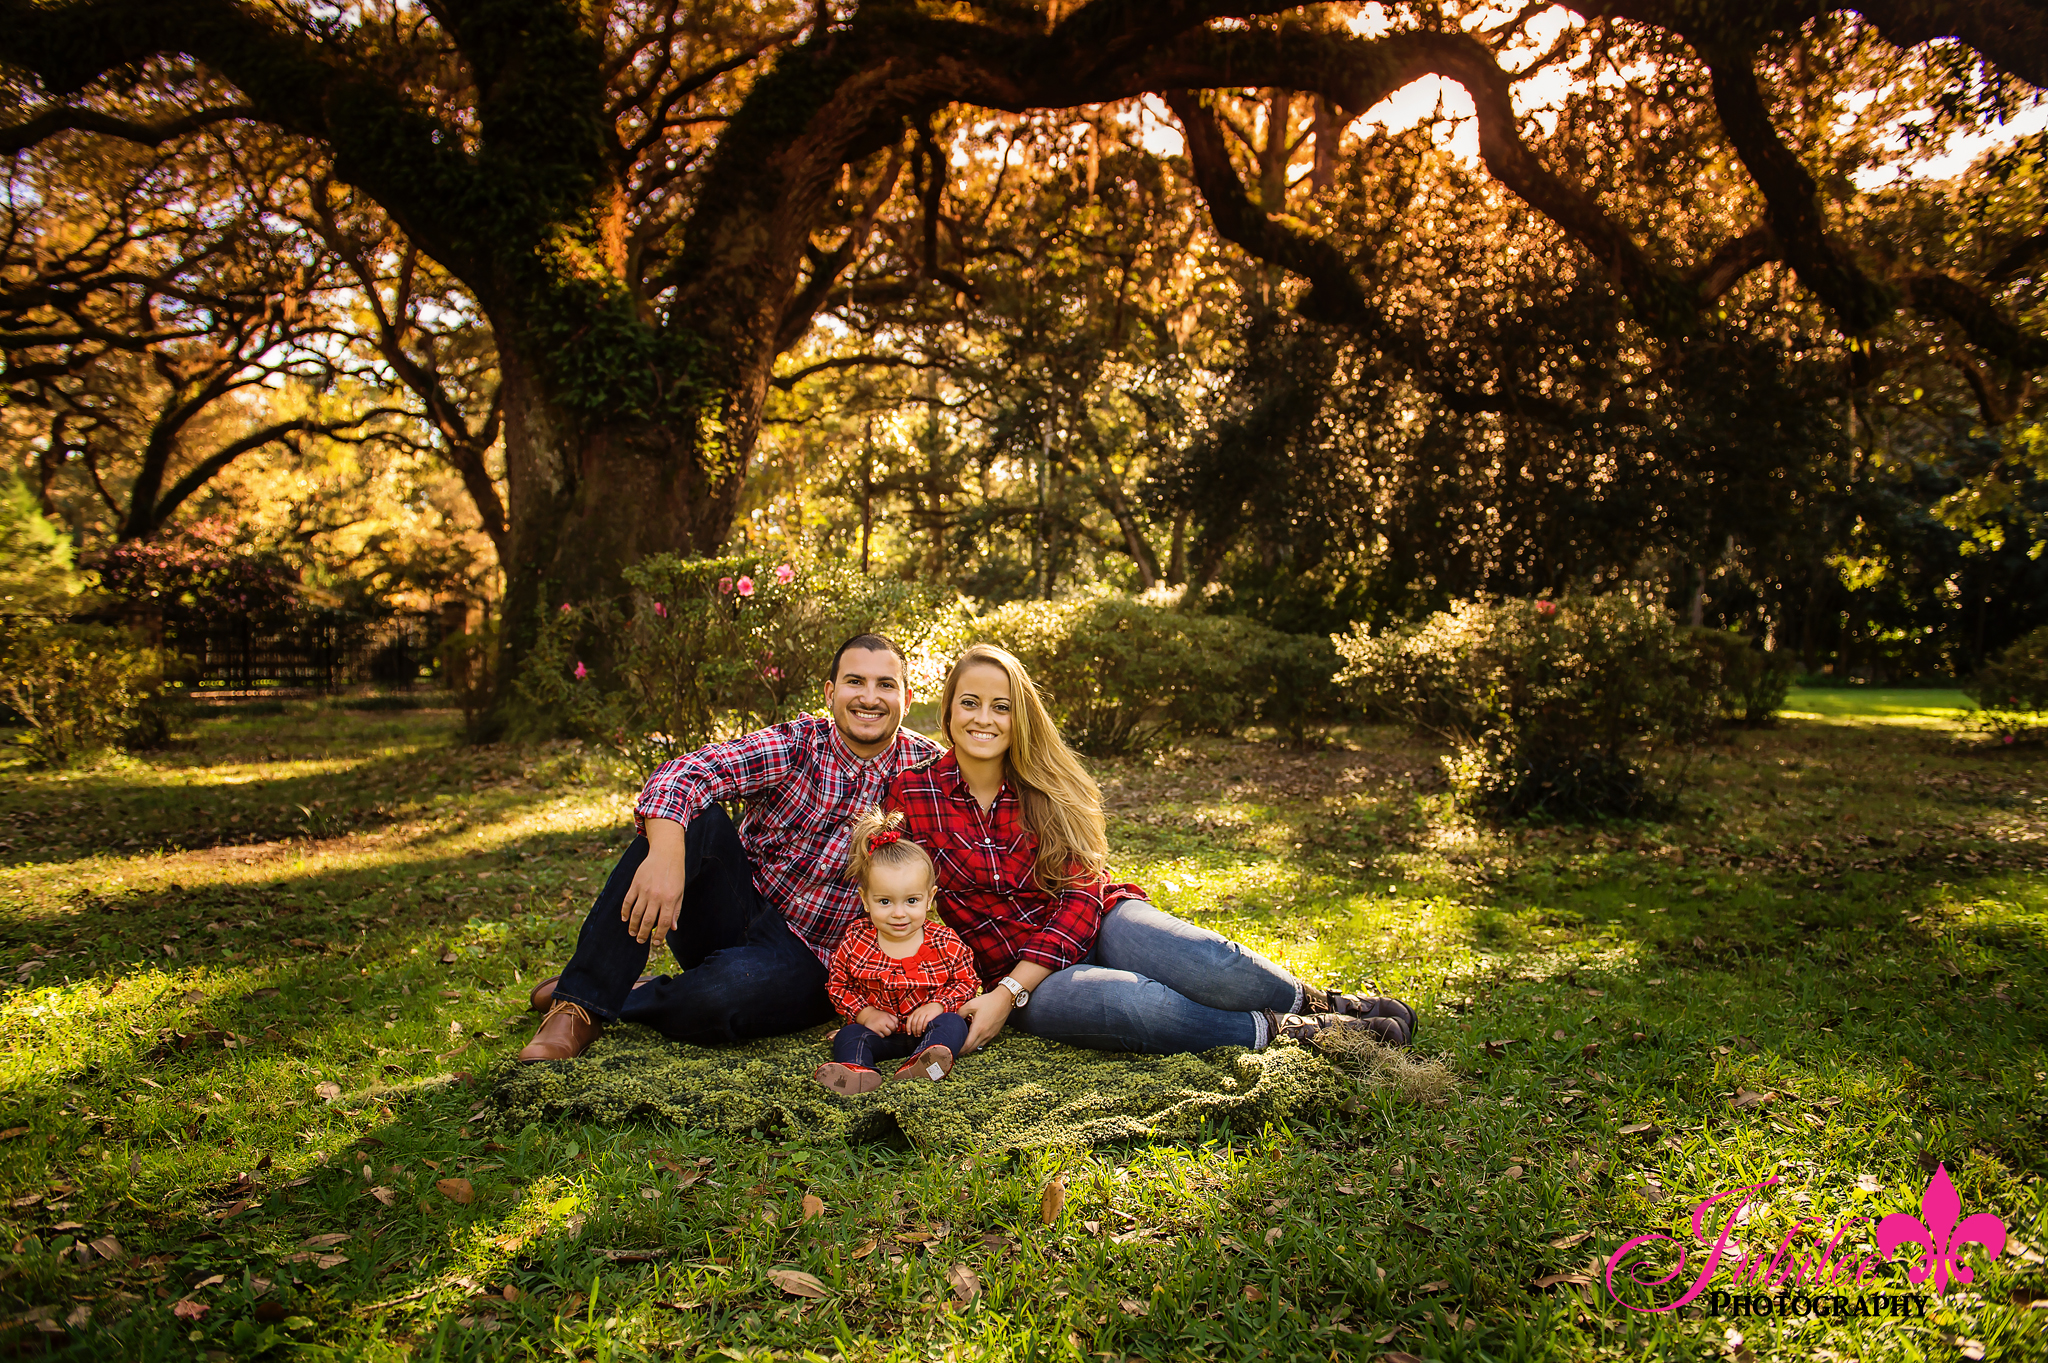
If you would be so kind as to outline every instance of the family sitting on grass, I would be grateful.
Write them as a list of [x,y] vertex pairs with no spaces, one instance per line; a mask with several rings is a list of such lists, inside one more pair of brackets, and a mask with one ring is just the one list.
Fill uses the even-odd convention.
[[[988,643],[971,646],[948,672],[940,715],[947,749],[899,728],[910,695],[903,651],[883,635],[859,634],[839,648],[825,692],[829,718],[803,717],[669,761],[646,782],[634,809],[638,831],[592,906],[566,969],[533,989],[532,1005],[546,1016],[520,1061],[576,1058],[617,1018],[645,1024],[676,1040],[709,1045],[795,1032],[840,1016],[832,1058],[814,1077],[839,1093],[865,1093],[884,1081],[876,1061],[904,1059],[894,1077],[935,1081],[1009,1025],[1049,1040],[1098,1049],[1160,1054],[1308,1039],[1330,1029],[1360,1030],[1398,1047],[1412,1040],[1416,1014],[1396,999],[1341,994],[1306,984],[1257,953],[1151,906],[1139,886],[1109,882],[1101,791],[1060,737],[1033,682],[1015,656]],[[674,953],[679,973],[642,977],[657,937]],[[717,803],[725,799],[745,802],[737,826]]]

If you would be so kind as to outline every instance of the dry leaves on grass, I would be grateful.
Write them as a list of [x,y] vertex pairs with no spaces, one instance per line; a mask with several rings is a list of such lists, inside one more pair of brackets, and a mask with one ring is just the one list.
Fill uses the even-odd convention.
[[1564,1250],[1572,1248],[1591,1238],[1592,1232],[1588,1231],[1582,1231],[1551,1241],[1550,1246],[1555,1249]]
[[1056,1176],[1044,1186],[1041,1198],[1041,1220],[1043,1224],[1050,1225],[1057,1221],[1064,1207],[1066,1199],[1066,1188],[1063,1178]]
[[789,1295],[812,1300],[824,1299],[828,1294],[827,1289],[818,1278],[798,1270],[785,1268],[776,1268],[768,1271],[767,1276],[771,1283]]
[[444,1196],[460,1205],[469,1205],[474,1202],[475,1195],[472,1185],[467,1179],[457,1178],[436,1180],[436,1189]]
[[978,1278],[972,1268],[963,1263],[954,1263],[947,1269],[946,1278],[961,1303],[972,1303],[981,1295],[982,1287]]
[[806,1194],[802,1200],[802,1219],[805,1223],[812,1219],[823,1215],[826,1210],[826,1204],[820,1198],[813,1194]]
[[1761,1106],[1773,1100],[1774,1095],[1768,1092],[1758,1093],[1739,1089],[1737,1095],[1730,1100],[1732,1106],[1738,1109],[1748,1109]]
[[1334,1029],[1325,1032],[1315,1041],[1318,1050],[1365,1088],[1389,1090],[1407,1102],[1422,1103],[1447,1099],[1457,1086],[1452,1070],[1441,1060],[1386,1046],[1369,1032]]
[[315,1085],[314,1091],[317,1097],[330,1103],[339,1099],[342,1091],[339,1085],[331,1081],[324,1081]]

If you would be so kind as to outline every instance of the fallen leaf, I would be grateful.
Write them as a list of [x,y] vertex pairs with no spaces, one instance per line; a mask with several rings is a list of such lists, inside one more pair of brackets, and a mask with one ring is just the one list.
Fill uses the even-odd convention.
[[204,1002],[206,997],[202,991],[195,989],[187,992],[181,996],[181,1003],[187,1006],[196,1006]]
[[1870,1193],[1882,1192],[1884,1186],[1871,1174],[1865,1173],[1858,1176],[1856,1186],[1859,1191]]
[[341,1254],[315,1254],[312,1261],[317,1268],[324,1270],[335,1268],[342,1264],[349,1262],[348,1256]]
[[1737,1095],[1731,1101],[1731,1105],[1738,1109],[1747,1109],[1761,1106],[1772,1100],[1773,1095],[1769,1093],[1756,1093],[1743,1090],[1739,1090]]
[[1570,1273],[1548,1275],[1535,1279],[1533,1285],[1540,1290],[1561,1284],[1568,1284],[1574,1286],[1590,1286],[1593,1281],[1591,1277],[1582,1273]]
[[211,1308],[208,1304],[187,1300],[181,1300],[173,1304],[173,1315],[182,1320],[196,1321],[205,1315]]
[[114,1261],[124,1257],[125,1251],[116,1237],[109,1235],[93,1239],[89,1243],[91,1249],[103,1260]]
[[28,1133],[29,1129],[26,1125],[0,1130],[0,1141],[14,1138]]
[[470,1205],[474,1200],[475,1195],[472,1185],[466,1178],[437,1179],[436,1187],[444,1196],[460,1205]]
[[43,1200],[43,1194],[36,1193],[13,1199],[9,1205],[15,1208],[23,1208],[35,1205]]
[[325,1249],[347,1241],[352,1238],[350,1233],[343,1233],[338,1232],[317,1235],[302,1241],[301,1248]]
[[1658,1129],[1655,1123],[1645,1122],[1625,1125],[1620,1128],[1618,1134],[1625,1136],[1642,1135],[1654,1135]]
[[1519,1180],[1523,1175],[1524,1171],[1522,1166],[1518,1165],[1510,1165],[1504,1173],[1504,1177],[1511,1180]]
[[1057,1221],[1063,1210],[1066,1199],[1066,1189],[1063,1178],[1056,1176],[1045,1184],[1041,1197],[1041,1220],[1043,1224],[1050,1225]]
[[1243,1290],[1244,1299],[1251,1303],[1260,1303],[1266,1300],[1266,1294],[1258,1286],[1247,1284]]
[[1100,1223],[1093,1220],[1083,1220],[1081,1224],[1086,1231],[1092,1235],[1098,1235],[1100,1232]]
[[454,964],[458,958],[452,948],[445,948],[439,959],[442,964]]
[[828,1291],[819,1279],[807,1273],[792,1269],[777,1268],[768,1270],[767,1276],[771,1283],[789,1295],[814,1300],[823,1299],[828,1295]]
[[976,1273],[965,1263],[954,1263],[947,1269],[946,1278],[961,1303],[973,1303],[981,1294],[982,1288]]
[[368,1189],[368,1193],[383,1205],[388,1207],[395,1205],[397,1198],[397,1192],[389,1187],[375,1186]]
[[855,1248],[851,1256],[855,1260],[863,1258],[874,1252],[879,1246],[879,1239],[869,1238],[859,1243]]
[[1416,1290],[1420,1294],[1434,1293],[1448,1289],[1450,1285],[1447,1280],[1437,1280],[1420,1285]]
[[1382,1355],[1381,1363],[1426,1363],[1424,1360],[1415,1355],[1400,1351],[1388,1351]]
[[341,1095],[341,1089],[339,1085],[331,1081],[323,1081],[315,1086],[314,1091],[317,1097],[329,1102],[337,1100]]
[[1591,1238],[1592,1233],[1583,1231],[1550,1242],[1550,1247],[1561,1250],[1570,1249]]
[[1566,1034],[1561,1028],[1553,1031],[1553,1040],[1560,1042],[1566,1040]]
[[602,1249],[597,1251],[601,1256],[614,1263],[639,1263],[650,1262],[660,1257],[662,1252],[656,1249],[640,1249],[620,1250]]
[[1125,1298],[1118,1303],[1124,1314],[1139,1317],[1147,1316],[1149,1309],[1146,1304],[1137,1301],[1133,1299]]
[[1268,1230],[1265,1236],[1265,1242],[1268,1247],[1272,1246],[1285,1234],[1281,1227],[1276,1226]]
[[1956,1341],[1961,1357],[1974,1363],[1980,1363],[1985,1357],[1985,1345],[1979,1341],[1958,1336]]
[[1601,1047],[1599,1042],[1589,1042],[1582,1047],[1581,1051],[1582,1059],[1590,1061],[1598,1058]]
[[826,1205],[823,1200],[812,1194],[806,1194],[802,1200],[803,1221],[806,1222],[825,1213]]

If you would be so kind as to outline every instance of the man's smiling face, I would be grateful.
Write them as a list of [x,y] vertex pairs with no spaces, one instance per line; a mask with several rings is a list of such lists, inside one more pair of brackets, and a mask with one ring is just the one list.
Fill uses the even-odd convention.
[[871,757],[883,751],[894,738],[909,698],[903,661],[888,650],[846,649],[840,657],[836,676],[827,685],[827,707],[847,748],[859,757]]

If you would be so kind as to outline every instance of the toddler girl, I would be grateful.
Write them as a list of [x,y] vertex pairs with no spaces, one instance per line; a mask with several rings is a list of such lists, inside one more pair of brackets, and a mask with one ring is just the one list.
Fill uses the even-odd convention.
[[936,872],[928,853],[900,833],[903,814],[872,809],[854,823],[849,852],[849,877],[857,883],[869,921],[851,925],[828,961],[827,994],[847,1023],[833,1038],[833,1060],[817,1068],[813,1079],[834,1091],[848,1095],[870,1092],[883,1082],[874,1060],[909,1056],[894,1077],[937,1081],[949,1073],[968,1035],[968,1022],[954,1010],[981,991],[971,951],[951,929],[927,914],[936,894]]

